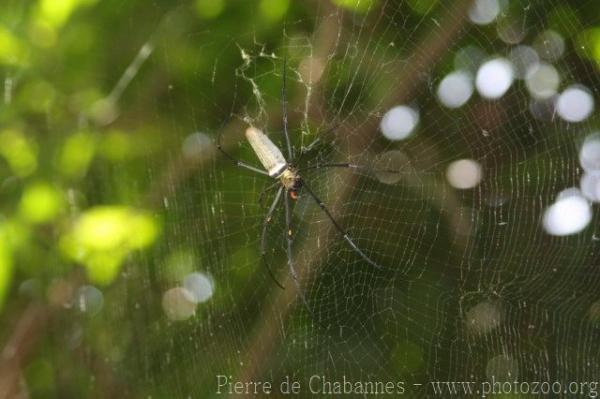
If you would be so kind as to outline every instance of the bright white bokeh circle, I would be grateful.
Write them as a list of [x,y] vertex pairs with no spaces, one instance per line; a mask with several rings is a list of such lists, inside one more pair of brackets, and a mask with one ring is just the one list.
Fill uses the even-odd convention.
[[192,301],[195,303],[201,303],[206,301],[212,297],[214,291],[212,279],[202,273],[196,272],[190,274],[185,277],[183,282],[183,286],[188,292],[192,294]]
[[556,106],[556,111],[561,118],[569,122],[581,122],[588,118],[594,110],[594,98],[586,87],[579,85],[572,85],[566,89],[559,95]]
[[476,78],[476,86],[478,91],[484,98],[495,99],[502,97],[508,90],[511,86],[514,80],[514,74],[513,67],[510,61],[504,58],[497,58],[486,61],[478,70]]
[[494,21],[499,14],[501,10],[500,4],[498,0],[476,0],[475,2],[469,11],[468,15],[470,20],[474,23],[480,25],[485,25],[490,23]]
[[586,198],[593,202],[600,202],[600,173],[589,173],[585,172],[580,181],[580,187],[581,191]]
[[463,159],[452,162],[448,167],[446,174],[447,179],[450,185],[458,189],[469,189],[473,188],[479,184],[482,178],[482,170],[481,166],[477,161],[470,159]]
[[558,236],[565,236],[574,234],[580,232],[590,223],[592,216],[591,207],[588,201],[583,196],[576,194],[574,191],[568,195],[563,195],[558,198],[556,202],[546,209],[543,220],[543,226],[547,233]]
[[579,160],[580,164],[586,171],[593,172],[600,172],[600,133],[594,133],[587,138],[582,145],[579,154]]
[[401,105],[392,108],[383,117],[380,124],[380,128],[384,136],[390,140],[395,141],[405,139],[413,132],[419,121],[419,112],[409,106]]
[[465,71],[460,70],[448,74],[440,83],[438,87],[437,94],[438,98],[443,105],[449,108],[458,108],[464,105],[471,97],[474,90],[471,75]]

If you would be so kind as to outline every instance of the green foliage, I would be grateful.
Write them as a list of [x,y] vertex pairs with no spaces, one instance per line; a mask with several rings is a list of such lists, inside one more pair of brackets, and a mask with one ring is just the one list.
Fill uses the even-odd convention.
[[[472,335],[460,336],[462,321],[457,298],[468,292],[515,290],[516,308],[527,309],[550,289],[530,275],[529,285],[519,286],[513,274],[539,252],[539,264],[552,264],[552,273],[560,273],[573,258],[594,266],[596,260],[574,239],[559,251],[545,251],[555,243],[539,231],[537,207],[559,187],[573,185],[580,175],[576,168],[558,170],[575,134],[588,133],[597,121],[576,129],[533,120],[524,82],[516,82],[511,96],[495,103],[478,97],[462,110],[442,109],[434,94],[442,77],[453,69],[456,49],[475,48],[484,55],[508,54],[513,45],[500,41],[497,26],[465,25],[450,49],[434,49],[442,55],[431,62],[431,48],[416,48],[432,28],[437,41],[448,33],[435,30],[455,2],[448,0],[381,1],[377,0],[184,0],[7,0],[0,8],[0,316],[5,318],[0,336],[9,337],[27,305],[41,303],[50,307],[51,325],[21,372],[32,397],[210,397],[216,372],[243,373],[250,364],[241,349],[259,337],[257,369],[283,364],[283,373],[304,373],[299,364],[343,372],[380,371],[410,379],[459,361],[478,348]],[[326,182],[315,170],[315,191],[328,203],[338,199],[330,187],[359,187],[335,212],[364,250],[391,264],[388,271],[365,269],[353,252],[326,227],[330,226],[317,205],[298,202],[294,217],[299,229],[294,248],[299,264],[315,255],[301,250],[302,242],[316,242],[315,280],[306,285],[307,297],[319,317],[312,319],[299,302],[290,279],[282,291],[268,278],[258,247],[265,208],[255,203],[264,181],[238,169],[217,154],[212,142],[220,131],[229,151],[245,160],[254,158],[241,133],[250,121],[276,136],[282,128],[280,102],[283,58],[287,57],[289,128],[295,144],[306,143],[340,123],[343,136],[321,142],[318,162],[344,156],[354,144],[368,158],[389,149],[406,152],[416,176],[391,186],[364,176],[336,174]],[[523,43],[531,43],[536,32],[551,28],[565,37],[566,56],[555,67],[582,79],[560,81],[562,85],[582,82],[592,88],[600,63],[600,29],[593,1],[503,1],[502,19],[518,15],[516,27],[525,27]],[[391,143],[378,136],[362,142],[346,132],[376,125],[397,90],[406,90],[402,102],[422,107],[419,135],[406,142]],[[457,193],[442,182],[443,168],[457,156],[481,156],[487,178],[508,206],[495,208],[485,189]],[[530,319],[507,307],[522,325],[506,328],[528,332],[508,344],[497,336],[481,345],[492,352],[531,344],[526,337],[550,341],[550,315],[563,297],[547,297],[551,310]],[[214,298],[200,304],[174,290],[173,308],[161,297],[194,273],[202,272],[214,287]],[[281,217],[268,232],[268,261],[278,277],[288,275]],[[90,315],[82,286],[99,286],[105,309]],[[578,271],[564,280],[574,281],[565,298],[585,286],[588,270]],[[452,228],[457,225],[473,228],[463,237]],[[522,222],[514,238],[502,231]],[[534,273],[560,281],[560,276],[536,269]],[[136,66],[140,48],[150,53]],[[517,188],[519,198],[510,198],[506,188]],[[597,327],[600,313],[595,306],[592,320]]]
[[54,220],[60,213],[64,205],[63,193],[61,191],[49,184],[44,182],[36,182],[25,187],[19,205],[19,214],[27,222],[34,224],[48,223]]
[[107,284],[112,282],[117,275],[126,256],[133,251],[145,248],[154,242],[158,233],[158,226],[156,222],[150,215],[138,212],[123,206],[102,206],[88,209],[76,218],[68,232],[61,237],[60,246],[63,253],[72,260],[85,265],[90,279],[97,284]]
[[10,227],[3,223],[0,227],[0,309],[2,309],[4,301],[10,289],[11,284],[13,280],[13,276],[12,276],[14,267],[13,258],[13,251],[11,246]]
[[37,168],[37,149],[35,143],[26,138],[24,134],[17,130],[5,130],[0,133],[0,152],[7,162],[15,175],[22,177],[30,176]]
[[585,30],[580,33],[578,37],[579,50],[582,55],[587,58],[595,61],[600,68],[600,26],[594,28]]
[[367,12],[375,3],[376,5],[377,0],[334,0],[334,3],[339,6],[357,12]]

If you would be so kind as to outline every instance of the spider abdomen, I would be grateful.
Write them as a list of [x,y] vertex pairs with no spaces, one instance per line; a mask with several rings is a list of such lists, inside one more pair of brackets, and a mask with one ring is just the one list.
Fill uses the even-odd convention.
[[278,177],[287,169],[288,165],[280,149],[260,130],[254,127],[250,127],[246,130],[245,135],[264,168],[271,177]]

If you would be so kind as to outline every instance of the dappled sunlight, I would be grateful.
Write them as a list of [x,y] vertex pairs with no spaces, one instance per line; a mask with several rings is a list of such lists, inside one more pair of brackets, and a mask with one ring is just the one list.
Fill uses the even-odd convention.
[[37,145],[31,141],[20,131],[9,129],[0,132],[0,152],[15,174],[20,177],[24,177],[33,173],[37,168]]
[[[517,392],[529,379],[562,388],[556,397],[596,397],[600,323],[600,96],[600,2],[593,0],[312,0],[190,0],[186,1],[5,0],[0,8],[0,392],[0,398],[197,398],[257,396],[424,397],[530,397],[532,392]],[[505,391],[489,393],[482,388],[493,381]]]
[[107,284],[115,279],[126,256],[132,251],[144,248],[152,244],[157,237],[159,228],[156,220],[149,215],[124,206],[103,206],[89,209],[81,214],[73,223],[71,228],[61,239],[60,245],[63,253],[73,260],[81,263],[86,267],[91,279],[100,284]]
[[24,191],[19,206],[19,210],[22,217],[26,220],[32,223],[47,223],[56,218],[63,209],[65,201],[63,194],[60,190],[48,183],[42,182],[38,182],[28,185]]

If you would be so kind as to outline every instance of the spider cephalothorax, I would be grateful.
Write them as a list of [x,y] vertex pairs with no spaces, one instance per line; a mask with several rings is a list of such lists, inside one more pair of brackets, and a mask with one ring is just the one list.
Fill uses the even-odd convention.
[[279,178],[282,184],[288,191],[292,199],[298,199],[298,192],[302,186],[302,180],[297,170],[294,167],[290,166],[282,172]]

